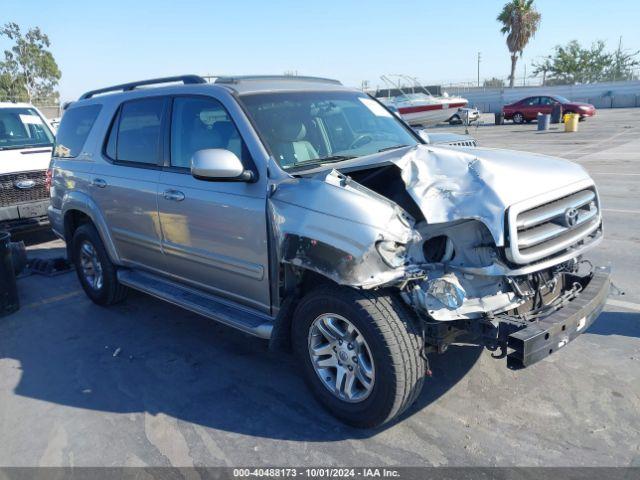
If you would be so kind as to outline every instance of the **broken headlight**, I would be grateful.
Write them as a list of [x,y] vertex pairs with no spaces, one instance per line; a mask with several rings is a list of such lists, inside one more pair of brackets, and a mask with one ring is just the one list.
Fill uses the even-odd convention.
[[378,252],[385,263],[392,268],[398,268],[402,266],[406,263],[406,250],[405,245],[403,245],[394,241],[386,241],[384,240],[377,243],[376,246]]
[[464,290],[455,277],[448,278],[444,277],[431,281],[428,288],[428,294],[450,309],[456,309],[462,306],[466,295]]

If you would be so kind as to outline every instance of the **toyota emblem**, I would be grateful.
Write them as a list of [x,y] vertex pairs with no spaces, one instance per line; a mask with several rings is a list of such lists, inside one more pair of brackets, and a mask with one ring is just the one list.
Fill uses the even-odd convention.
[[568,227],[573,227],[577,224],[578,220],[579,212],[577,208],[570,208],[565,211],[564,217],[565,223]]

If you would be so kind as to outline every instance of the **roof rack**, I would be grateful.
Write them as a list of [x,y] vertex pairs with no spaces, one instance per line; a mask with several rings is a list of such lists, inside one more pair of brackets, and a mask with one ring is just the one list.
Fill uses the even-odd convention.
[[214,77],[215,79],[214,83],[231,84],[235,84],[247,81],[268,81],[272,80],[283,81],[290,81],[322,83],[326,83],[338,85],[342,85],[342,83],[338,80],[320,77],[289,75],[250,75],[246,76],[228,76]]
[[200,84],[207,83],[205,79],[197,75],[182,75],[180,76],[164,77],[128,83],[107,87],[86,92],[80,98],[80,100],[92,98],[93,96],[104,93],[119,91],[130,91],[142,86],[178,82],[183,82],[183,84]]

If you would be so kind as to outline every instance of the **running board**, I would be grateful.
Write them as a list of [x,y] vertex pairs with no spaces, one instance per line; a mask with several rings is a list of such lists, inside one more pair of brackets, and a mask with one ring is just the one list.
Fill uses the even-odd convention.
[[175,283],[166,280],[158,276],[149,273],[122,269],[117,272],[118,281],[124,285],[148,294],[193,312],[255,336],[266,339],[270,339],[273,327],[273,319],[269,316],[247,310],[236,306],[229,302]]

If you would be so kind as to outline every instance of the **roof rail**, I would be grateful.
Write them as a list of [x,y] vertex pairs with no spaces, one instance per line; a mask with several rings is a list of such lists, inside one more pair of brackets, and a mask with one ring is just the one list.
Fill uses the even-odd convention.
[[248,75],[246,76],[226,76],[216,77],[214,83],[231,84],[240,83],[244,81],[271,81],[269,80],[286,81],[312,82],[319,83],[327,83],[339,85],[343,84],[338,80],[320,77],[289,75]]
[[207,83],[205,79],[197,75],[182,75],[180,76],[164,77],[122,84],[89,91],[83,94],[80,98],[80,100],[92,98],[93,96],[104,93],[119,91],[130,91],[138,87],[142,86],[175,82],[182,82],[185,84],[200,84]]

